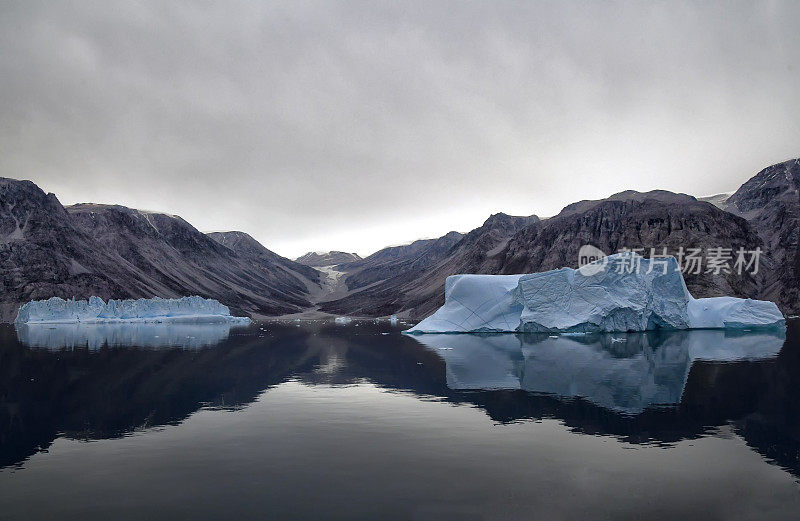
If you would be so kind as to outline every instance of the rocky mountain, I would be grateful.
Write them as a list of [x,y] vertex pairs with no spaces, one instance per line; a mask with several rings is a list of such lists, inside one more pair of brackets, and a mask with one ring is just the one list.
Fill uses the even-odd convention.
[[384,261],[354,270],[347,275],[346,283],[353,291],[343,298],[321,304],[320,309],[331,313],[380,316],[404,311],[412,317],[421,317],[435,310],[444,300],[443,294],[444,282],[447,276],[457,273],[491,273],[495,256],[504,250],[513,235],[526,227],[540,222],[537,216],[517,217],[499,213],[489,217],[482,226],[462,236],[456,232],[451,232],[438,239],[425,241],[419,249],[406,256],[400,256],[396,262],[391,259],[391,252],[382,254]]
[[53,194],[46,194],[32,182],[0,178],[0,276],[3,280],[0,295],[0,320],[7,322],[12,321],[20,304],[32,299],[44,299],[53,296],[70,297],[74,295],[87,295],[87,289],[99,296],[117,295],[127,297],[145,288],[126,288],[118,281],[132,278],[130,271],[103,252],[99,244],[73,226],[71,217]]
[[684,275],[688,288],[695,297],[729,295],[742,297],[756,295],[758,291],[756,280],[745,271],[741,276],[737,272],[715,274],[707,272],[706,257],[715,248],[754,250],[762,244],[758,233],[746,220],[688,195],[659,191],[643,193],[628,191],[597,201],[583,201],[567,206],[557,215],[539,226],[531,226],[514,236],[503,253],[498,273],[526,273],[549,270],[566,266],[577,267],[580,246],[590,244],[609,254],[626,249],[638,249],[643,256],[649,257],[653,248],[656,255],[664,254],[680,256],[681,247],[686,254],[692,249],[700,249],[702,262],[698,273],[689,268]]
[[328,252],[309,252],[294,260],[296,262],[308,266],[317,267],[332,266],[340,264],[353,262],[361,260],[360,256],[354,253],[350,253],[338,251],[332,251]]
[[46,194],[32,182],[0,178],[0,263],[2,267],[3,289],[0,299],[0,320],[12,321],[19,305],[29,300],[48,298],[52,296],[84,298],[94,295],[106,298],[174,297],[192,295],[218,299],[237,313],[270,315],[294,312],[308,307],[308,286],[319,283],[319,274],[307,267],[279,257],[265,249],[259,254],[252,242],[245,253],[242,239],[230,247],[200,232],[180,217],[110,205],[82,204],[64,208],[53,194]]
[[[319,284],[321,277],[321,273],[312,267],[301,264],[281,256],[268,249],[247,233],[238,231],[231,231],[227,232],[211,232],[206,234],[213,239],[254,263],[273,271],[275,266],[279,267],[290,275],[306,284],[309,281],[315,284]],[[297,285],[297,281],[284,277],[286,284]]]
[[800,237],[800,159],[793,159],[764,169],[740,187],[728,200],[728,209],[746,218],[758,232],[764,244],[766,269],[761,272],[759,294],[760,298],[776,301],[787,313],[800,313]]
[[[700,198],[660,190],[643,193],[628,190],[601,200],[581,201],[566,206],[559,214],[546,220],[497,214],[467,234],[451,232],[439,238],[420,240],[407,245],[388,247],[365,258],[347,252],[309,253],[292,262],[265,248],[249,235],[239,232],[201,233],[178,216],[140,211],[119,206],[82,204],[64,208],[53,194],[46,194],[33,183],[0,178],[0,265],[1,271],[0,320],[12,321],[20,302],[53,296],[86,298],[91,295],[121,298],[160,296],[171,297],[193,294],[216,298],[238,313],[272,315],[310,311],[352,315],[379,316],[398,313],[415,318],[426,316],[442,304],[445,277],[458,273],[512,274],[577,266],[580,246],[590,244],[609,254],[624,249],[639,249],[644,256],[663,253],[679,255],[697,248],[706,259],[715,248],[723,248],[733,257],[738,249],[762,251],[758,273],[711,273],[707,264],[685,273],[686,283],[695,297],[726,295],[774,300],[786,314],[800,313],[800,160],[796,159],[765,168],[733,193]],[[324,268],[322,274],[312,266]]]
[[422,270],[434,264],[445,256],[453,246],[463,238],[463,234],[452,231],[437,239],[428,239],[418,240],[407,245],[387,247],[359,261],[339,265],[337,268],[348,273],[345,283],[350,291],[356,290],[396,276],[402,273],[415,270]]
[[[353,291],[346,297],[322,304],[321,309],[332,313],[378,315],[402,313],[414,318],[424,317],[442,304],[445,277],[458,273],[508,274],[543,271],[567,266],[577,267],[580,246],[590,244],[609,254],[625,249],[637,249],[647,258],[651,253],[689,256],[692,250],[699,249],[701,258],[699,272],[690,267],[685,274],[688,289],[697,297],[726,295],[773,299],[786,311],[791,311],[797,299],[797,196],[792,185],[798,177],[795,173],[796,162],[761,173],[739,190],[746,195],[714,198],[713,204],[688,195],[658,190],[645,193],[626,191],[601,200],[579,202],[568,205],[557,215],[544,221],[534,218],[524,221],[501,214],[493,216],[481,227],[467,234],[448,250],[441,253],[421,269],[409,269],[407,261],[395,262],[390,258],[380,265],[381,274],[396,273],[389,278],[367,277],[372,271],[356,265],[346,280]],[[746,269],[740,275],[734,267],[736,252],[740,247],[748,252],[761,248],[764,252],[758,274],[754,276]],[[730,273],[708,271],[707,258],[717,248],[727,249],[730,256]],[[737,214],[720,208],[740,204]],[[759,177],[769,177],[770,183],[759,181]],[[783,252],[776,255],[771,250]]]

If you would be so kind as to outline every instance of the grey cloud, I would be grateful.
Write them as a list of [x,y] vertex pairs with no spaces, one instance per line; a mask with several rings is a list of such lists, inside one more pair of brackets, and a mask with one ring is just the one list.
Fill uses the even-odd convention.
[[202,229],[244,229],[281,253],[293,255],[307,249],[347,249],[367,253],[383,244],[471,227],[493,211],[551,214],[572,200],[606,195],[624,189],[664,188],[698,194],[732,189],[766,165],[799,155],[800,129],[798,4],[791,2],[740,3],[478,2],[104,2],[0,2],[0,175],[31,179],[68,202],[93,200],[175,212]]

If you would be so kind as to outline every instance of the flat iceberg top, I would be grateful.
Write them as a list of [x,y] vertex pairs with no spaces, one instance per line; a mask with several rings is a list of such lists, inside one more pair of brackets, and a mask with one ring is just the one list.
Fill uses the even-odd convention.
[[777,327],[785,324],[784,317],[773,302],[728,297],[694,299],[688,291],[675,257],[646,259],[630,251],[610,256],[578,269],[565,268],[539,273],[520,275],[455,275],[447,278],[445,289],[445,305],[407,332],[412,333],[529,332],[577,333],[642,331],[660,329],[747,328]]
[[65,300],[55,296],[47,300],[31,301],[20,307],[15,323],[105,323],[130,322],[211,322],[249,323],[250,319],[246,317],[232,317],[228,307],[213,299],[207,299],[197,296],[168,299],[156,297],[148,299],[122,300],[111,299],[106,302],[98,297],[93,296],[86,300]]

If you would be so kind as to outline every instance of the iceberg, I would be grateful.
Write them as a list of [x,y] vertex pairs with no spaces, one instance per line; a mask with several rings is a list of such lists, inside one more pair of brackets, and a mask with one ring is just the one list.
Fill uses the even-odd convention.
[[156,297],[148,299],[122,300],[111,299],[106,302],[95,295],[86,300],[65,300],[55,296],[47,300],[31,301],[20,307],[14,324],[52,324],[85,323],[96,324],[109,323],[146,322],[222,323],[247,324],[251,321],[248,317],[231,317],[229,308],[216,300],[196,296],[168,299]]
[[445,286],[445,304],[434,313],[406,332],[411,334],[432,333],[476,333],[499,332],[558,333],[628,332],[661,329],[733,329],[781,327],[785,325],[784,317],[774,302],[728,297],[694,299],[688,290],[675,257],[647,259],[633,252],[625,252],[606,257],[578,269],[564,268],[538,273],[519,275],[455,275],[447,278]]

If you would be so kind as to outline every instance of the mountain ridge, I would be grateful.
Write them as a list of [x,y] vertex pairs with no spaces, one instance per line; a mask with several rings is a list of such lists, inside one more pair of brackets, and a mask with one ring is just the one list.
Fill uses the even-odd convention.
[[535,215],[519,217],[500,213],[491,214],[482,225],[467,233],[450,232],[440,237],[384,248],[364,258],[348,252],[309,253],[293,261],[274,253],[244,232],[201,232],[179,216],[106,204],[84,203],[63,207],[54,194],[47,194],[32,182],[0,177],[0,262],[3,292],[0,296],[0,321],[12,321],[19,305],[29,300],[54,296],[86,298],[94,294],[104,298],[173,297],[195,294],[220,300],[235,312],[258,316],[297,314],[309,311],[346,315],[379,316],[394,314],[420,319],[442,304],[445,277],[459,273],[514,274],[577,266],[579,248],[589,243],[609,254],[624,248],[642,248],[646,257],[652,248],[672,254],[682,248],[722,248],[764,251],[759,274],[724,273],[718,277],[705,271],[686,274],[686,284],[696,297],[727,295],[774,300],[786,314],[800,312],[800,239],[800,159],[792,159],[761,170],[734,192],[698,197],[661,190],[645,192],[626,190],[603,199],[578,201],[565,206],[557,215],[544,220]]
[[[800,224],[800,158],[768,167],[746,182],[735,192],[699,198],[690,195],[660,190],[645,192],[626,190],[603,199],[577,201],[566,206],[555,216],[530,222],[506,237],[486,232],[493,215],[480,227],[463,236],[472,238],[470,244],[461,244],[459,252],[451,251],[432,262],[413,282],[403,275],[405,265],[388,263],[382,267],[385,271],[400,270],[392,279],[359,289],[341,299],[324,303],[320,308],[331,313],[376,315],[398,314],[421,319],[443,303],[443,290],[445,277],[459,273],[506,274],[525,273],[577,266],[580,246],[591,244],[610,254],[624,248],[642,248],[646,257],[654,247],[656,254],[684,252],[696,247],[706,252],[716,248],[751,251],[761,249],[764,254],[759,274],[731,273],[717,275],[703,271],[686,274],[686,284],[696,297],[728,295],[774,300],[785,313],[797,313],[800,278],[800,253],[798,247],[798,231]],[[342,268],[350,269],[346,281],[357,280],[363,268],[356,264]]]
[[257,316],[296,312],[308,307],[308,284],[317,284],[319,279],[303,281],[305,268],[298,265],[295,273],[289,273],[280,266],[293,262],[286,259],[271,266],[266,260],[258,264],[202,233],[178,216],[137,210],[118,205],[86,203],[63,207],[54,194],[46,194],[32,182],[0,177],[0,266],[2,270],[2,292],[0,296],[0,321],[12,322],[19,306],[24,302],[58,296],[64,298],[146,298],[157,296],[168,298],[192,295],[214,298],[229,306],[234,313]]

